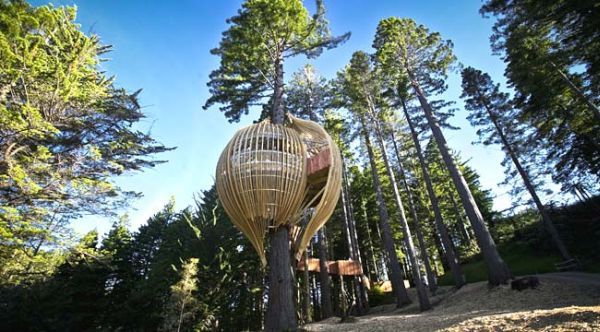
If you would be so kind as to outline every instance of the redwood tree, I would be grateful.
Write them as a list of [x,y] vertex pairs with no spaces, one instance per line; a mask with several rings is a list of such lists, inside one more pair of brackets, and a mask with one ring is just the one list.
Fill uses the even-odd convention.
[[[322,1],[317,1],[317,12],[311,17],[301,0],[246,0],[237,15],[227,20],[231,27],[224,32],[219,47],[210,51],[221,58],[220,67],[211,73],[208,85],[211,95],[204,106],[205,110],[215,104],[221,104],[220,109],[231,122],[238,122],[242,114],[247,114],[252,105],[266,105],[273,124],[284,124],[284,63],[287,58],[302,54],[310,58],[318,56],[326,48],[332,48],[349,38],[348,33],[338,37],[332,37],[328,29]],[[293,293],[289,232],[288,227],[280,227],[270,232],[271,249],[269,255],[269,299],[265,326],[266,330],[284,330],[295,329],[297,325]]]
[[432,33],[424,25],[418,25],[411,19],[393,18],[381,20],[377,29],[374,45],[378,59],[383,65],[396,70],[401,78],[407,79],[422,108],[424,114],[447,168],[456,187],[467,215],[471,223],[478,244],[482,252],[488,271],[488,280],[491,285],[505,284],[512,277],[508,267],[500,256],[482,215],[464,178],[452,156],[436,115],[428,100],[428,94],[444,91],[445,87],[445,78],[450,65],[455,62],[451,41],[443,41],[439,33]]
[[[550,235],[554,244],[565,260],[573,259],[563,242],[539,196],[527,169],[521,163],[518,153],[519,149],[514,139],[521,132],[514,129],[520,126],[515,122],[513,109],[510,103],[508,94],[500,92],[498,85],[493,83],[489,75],[471,67],[462,70],[462,81],[463,93],[461,97],[465,98],[465,105],[467,110],[471,111],[468,117],[471,124],[482,127],[478,132],[485,145],[499,143],[516,169],[541,216],[541,223]],[[512,136],[511,133],[518,133]]]

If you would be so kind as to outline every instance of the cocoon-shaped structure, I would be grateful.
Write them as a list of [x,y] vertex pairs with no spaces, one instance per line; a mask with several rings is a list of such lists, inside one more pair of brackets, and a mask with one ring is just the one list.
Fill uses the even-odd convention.
[[316,123],[289,116],[287,125],[272,124],[269,119],[239,130],[225,148],[219,159],[216,172],[216,185],[219,198],[226,212],[234,224],[250,241],[259,255],[263,264],[266,264],[264,240],[269,229],[284,226],[293,228],[292,236],[296,258],[300,257],[312,237],[331,216],[339,198],[342,178],[342,164],[339,149],[325,130]]

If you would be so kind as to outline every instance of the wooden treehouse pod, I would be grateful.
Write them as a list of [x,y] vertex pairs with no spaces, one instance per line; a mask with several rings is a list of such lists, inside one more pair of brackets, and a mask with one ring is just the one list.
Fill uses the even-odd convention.
[[316,123],[288,116],[288,125],[275,125],[268,120],[240,129],[226,146],[219,159],[216,172],[216,185],[219,198],[226,212],[234,224],[250,241],[259,255],[263,264],[266,264],[264,241],[269,227],[290,226],[296,258],[300,257],[312,237],[331,216],[339,198],[341,185],[341,159],[339,149],[325,130]]

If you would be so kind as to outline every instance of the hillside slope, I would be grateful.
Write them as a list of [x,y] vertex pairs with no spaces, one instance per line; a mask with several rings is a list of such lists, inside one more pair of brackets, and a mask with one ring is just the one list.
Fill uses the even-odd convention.
[[546,276],[540,274],[541,285],[536,290],[514,291],[505,285],[490,290],[485,282],[469,284],[457,291],[444,287],[438,296],[433,297],[435,309],[422,313],[418,311],[414,290],[411,289],[411,295],[414,300],[410,306],[398,309],[391,305],[371,308],[371,314],[357,318],[351,323],[340,323],[340,318],[333,318],[320,322],[303,326],[306,331],[422,331],[446,330],[450,331],[523,330],[543,331],[548,330],[566,330],[589,331],[600,330],[600,274],[569,274],[568,278],[563,278],[557,273]]

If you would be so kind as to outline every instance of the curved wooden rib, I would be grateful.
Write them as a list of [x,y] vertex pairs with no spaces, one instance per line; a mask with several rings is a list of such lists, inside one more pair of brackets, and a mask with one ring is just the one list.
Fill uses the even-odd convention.
[[268,228],[296,222],[298,213],[304,200],[306,189],[306,149],[297,132],[282,125],[274,125],[267,120],[239,130],[228,144],[219,159],[216,172],[216,185],[218,194],[225,210],[234,224],[249,240],[259,255],[262,263],[266,264],[264,245],[264,239]]
[[[228,144],[219,159],[216,172],[216,185],[218,194],[225,210],[234,225],[248,238],[260,257],[262,264],[266,265],[264,239],[269,227],[278,227],[282,225],[297,225],[301,215],[308,215],[312,210],[312,218],[304,225],[300,225],[293,234],[297,260],[300,257],[313,236],[331,216],[339,199],[342,177],[342,164],[339,150],[329,135],[318,124],[290,116],[291,126],[275,125],[268,120],[239,130]],[[324,167],[317,189],[307,186],[307,159],[316,156],[329,159],[326,180]]]
[[[341,190],[342,178],[342,162],[340,152],[336,144],[322,127],[314,122],[299,119],[290,115],[291,125],[294,129],[300,133],[300,137],[304,142],[309,141],[321,141],[326,142],[326,145],[320,149],[328,148],[331,153],[329,154],[330,162],[326,183],[324,187],[319,201],[314,210],[312,217],[302,230],[300,237],[296,243],[296,259],[300,260],[303,252],[314,235],[328,220],[332,214],[338,202]],[[311,153],[308,147],[306,152]]]

